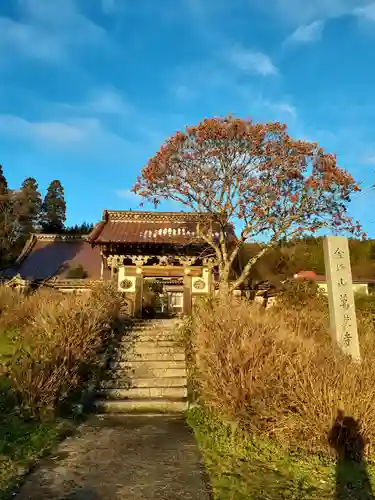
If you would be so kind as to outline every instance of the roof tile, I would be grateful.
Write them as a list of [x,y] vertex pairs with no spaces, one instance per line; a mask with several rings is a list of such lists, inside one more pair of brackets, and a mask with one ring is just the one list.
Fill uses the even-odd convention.
[[[138,212],[106,211],[103,216],[104,220],[98,223],[87,239],[90,243],[159,243],[186,244],[190,242],[194,243],[202,243],[202,239],[197,236],[197,223],[200,219],[203,224],[207,223],[207,215],[203,214],[167,212]],[[215,239],[219,239],[219,226],[214,224],[213,230],[211,230],[211,236]],[[234,231],[232,226],[228,226],[228,235],[234,236]]]
[[63,239],[58,235],[35,235],[33,244],[27,253],[17,266],[16,265],[2,274],[7,278],[19,273],[25,279],[46,279],[52,277],[65,278],[70,268],[73,267],[82,266],[88,274],[87,279],[95,280],[100,279],[101,267],[100,248],[93,248],[82,238]]

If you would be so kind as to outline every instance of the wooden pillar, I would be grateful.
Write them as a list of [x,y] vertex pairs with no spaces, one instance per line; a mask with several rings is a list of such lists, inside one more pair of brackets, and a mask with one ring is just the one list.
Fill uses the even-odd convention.
[[192,311],[192,278],[189,273],[190,273],[190,269],[186,268],[185,270],[184,281],[183,303],[183,314],[186,315],[191,315]]
[[217,260],[211,257],[203,260],[203,262],[206,268],[207,268],[208,274],[207,279],[208,277],[208,292],[210,296],[213,296],[215,291],[214,286],[214,269],[217,264]]
[[134,311],[134,316],[141,317],[142,317],[143,299],[143,272],[142,267],[137,267],[136,272],[137,273],[136,278],[135,288]]
[[107,264],[111,269],[111,281],[116,284],[118,285],[118,269],[121,264],[122,266],[122,264],[124,260],[124,256],[115,255],[111,255],[107,257]]
[[213,272],[213,271],[212,267],[208,267],[207,272],[208,291],[208,293],[210,297],[213,296],[214,292]]

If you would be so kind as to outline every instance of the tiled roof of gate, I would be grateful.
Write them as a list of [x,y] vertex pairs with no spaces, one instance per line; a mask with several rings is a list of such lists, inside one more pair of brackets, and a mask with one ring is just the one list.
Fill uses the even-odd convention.
[[[125,211],[104,211],[103,216],[103,220],[98,223],[87,238],[90,243],[95,244],[114,242],[115,243],[151,243],[174,244],[203,243],[202,239],[197,236],[197,222],[201,221],[202,224],[207,223],[209,216],[204,214],[177,212],[147,212]],[[227,233],[229,238],[235,237],[233,227],[228,225]],[[218,240],[219,234],[218,227],[213,227],[212,236]]]
[[50,235],[34,234],[29,239],[15,265],[0,271],[0,275],[6,278],[10,278],[19,273],[22,278],[31,280],[38,279],[45,279],[55,277],[65,279],[69,268],[81,265],[87,273],[87,279],[92,280],[100,279],[101,263],[100,248],[92,248],[90,244],[86,242],[83,236],[55,235]]

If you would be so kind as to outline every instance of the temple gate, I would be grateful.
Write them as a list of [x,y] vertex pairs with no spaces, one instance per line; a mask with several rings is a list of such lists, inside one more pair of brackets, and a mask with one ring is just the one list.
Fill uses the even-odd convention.
[[190,314],[193,300],[202,295],[207,296],[213,292],[216,262],[212,255],[212,249],[197,235],[197,223],[201,215],[192,213],[113,211],[104,211],[103,220],[97,224],[88,239],[92,246],[100,245],[102,258],[102,269],[110,269],[112,279],[124,295],[129,313],[136,316],[142,315],[144,293],[145,287],[153,283],[161,286],[164,303],[159,306],[164,312]]

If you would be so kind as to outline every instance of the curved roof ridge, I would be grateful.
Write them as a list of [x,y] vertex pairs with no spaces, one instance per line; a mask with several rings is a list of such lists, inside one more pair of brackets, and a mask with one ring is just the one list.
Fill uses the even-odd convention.
[[196,221],[197,219],[206,218],[211,214],[198,212],[171,212],[143,211],[134,211],[130,210],[126,211],[120,210],[105,210],[103,214],[103,220],[108,222],[119,221],[132,221],[141,222],[145,221],[172,222]]
[[32,235],[37,239],[35,240],[48,241],[68,241],[70,240],[75,241],[80,240],[84,240],[86,235],[76,234],[53,233],[47,233],[49,234],[41,233],[33,233]]

